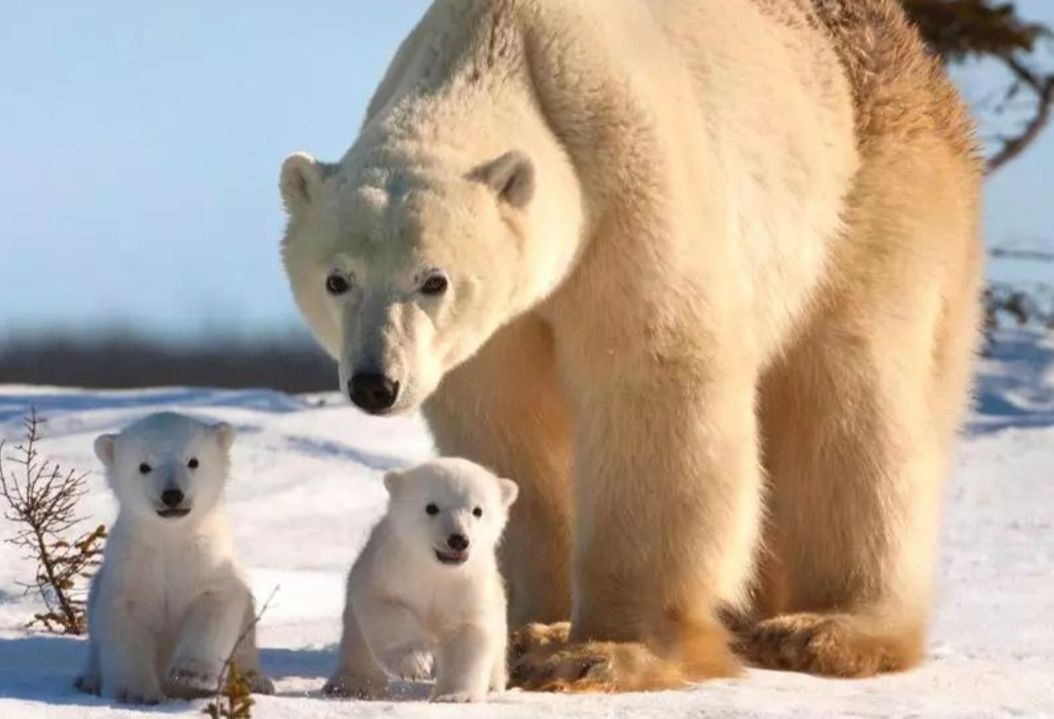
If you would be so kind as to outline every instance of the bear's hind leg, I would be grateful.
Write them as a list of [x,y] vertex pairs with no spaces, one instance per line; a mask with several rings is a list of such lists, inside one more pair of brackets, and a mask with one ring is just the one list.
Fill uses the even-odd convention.
[[942,378],[931,376],[933,329],[907,313],[902,327],[873,327],[831,315],[765,378],[761,415],[770,481],[770,549],[778,558],[784,582],[778,596],[768,597],[768,618],[741,630],[738,648],[747,661],[766,667],[853,678],[907,669],[922,658],[932,592],[942,480],[956,415],[933,408],[955,407],[954,394],[966,395],[963,387],[941,385]]

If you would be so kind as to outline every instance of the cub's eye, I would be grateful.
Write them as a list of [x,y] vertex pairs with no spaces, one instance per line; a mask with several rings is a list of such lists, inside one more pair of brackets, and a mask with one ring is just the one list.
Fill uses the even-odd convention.
[[199,466],[199,462],[197,458],[191,458],[187,464],[188,468],[195,469]]
[[443,295],[448,287],[448,281],[443,275],[431,275],[422,285],[420,290],[422,294],[433,296]]
[[331,295],[338,296],[346,293],[350,288],[350,283],[344,276],[335,273],[328,276],[325,283],[326,291]]
[[152,467],[146,463],[141,463],[139,466],[139,470],[141,474],[148,474],[152,471]]
[[439,513],[439,509],[437,505],[433,503],[429,503],[425,509],[426,513],[431,516],[437,515]]
[[473,515],[478,518],[482,517],[483,513],[483,511],[481,507],[475,507],[473,510]]

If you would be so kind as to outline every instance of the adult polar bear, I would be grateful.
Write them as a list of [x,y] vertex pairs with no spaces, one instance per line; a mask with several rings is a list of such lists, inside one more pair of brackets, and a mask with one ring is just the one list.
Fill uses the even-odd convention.
[[340,363],[341,382],[355,403],[376,414],[423,407],[441,451],[487,464],[522,486],[503,549],[513,625],[571,618],[570,633],[534,625],[522,633],[514,679],[528,688],[628,690],[734,673],[737,664],[718,616],[733,616],[741,653],[761,665],[851,677],[904,668],[920,657],[931,594],[941,477],[966,401],[977,328],[981,251],[978,236],[979,166],[968,120],[953,89],[892,0],[438,0],[401,47],[368,109],[359,139],[336,165],[294,154],[283,167],[281,184],[290,219],[283,253],[298,305],[321,342]]

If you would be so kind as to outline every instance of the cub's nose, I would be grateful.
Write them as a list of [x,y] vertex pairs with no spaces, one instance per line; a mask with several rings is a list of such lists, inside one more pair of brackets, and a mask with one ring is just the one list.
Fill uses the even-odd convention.
[[181,504],[184,498],[184,494],[178,489],[165,489],[161,495],[161,500],[167,507],[174,508]]
[[354,404],[364,410],[371,413],[379,413],[389,409],[393,406],[398,395],[399,383],[379,373],[355,373],[348,384],[349,397]]
[[461,534],[453,534],[448,537],[447,544],[452,550],[460,552],[468,548],[469,544],[468,538]]

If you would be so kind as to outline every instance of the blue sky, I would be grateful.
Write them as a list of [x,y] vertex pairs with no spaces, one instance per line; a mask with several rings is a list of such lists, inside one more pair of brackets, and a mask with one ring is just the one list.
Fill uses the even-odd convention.
[[[278,243],[284,220],[276,187],[278,167],[286,154],[299,148],[326,159],[337,159],[354,138],[366,102],[396,46],[428,4],[426,0],[294,2],[172,2],[52,0],[8,0],[0,30],[0,333],[37,329],[82,333],[106,326],[141,328],[177,338],[216,330],[241,338],[300,326],[279,264]],[[1031,153],[988,182],[986,228],[990,242],[1037,236],[1054,239],[1054,128]],[[1054,23],[1054,2],[1022,0],[1024,14]],[[973,72],[964,79],[978,95],[985,82]]]

